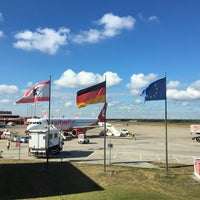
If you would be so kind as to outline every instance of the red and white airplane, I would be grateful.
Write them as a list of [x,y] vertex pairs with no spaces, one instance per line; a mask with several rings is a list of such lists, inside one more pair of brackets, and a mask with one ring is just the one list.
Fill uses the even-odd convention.
[[[107,104],[105,103],[97,118],[53,118],[50,119],[50,124],[53,125],[57,128],[65,133],[72,133],[70,134],[74,137],[78,137],[79,134],[86,133],[86,131],[90,129],[99,127],[99,122],[105,122],[105,113],[107,106]],[[32,130],[41,129],[47,128],[48,122],[48,118],[32,118],[27,120],[28,121],[28,125],[26,129],[27,133],[28,132]]]

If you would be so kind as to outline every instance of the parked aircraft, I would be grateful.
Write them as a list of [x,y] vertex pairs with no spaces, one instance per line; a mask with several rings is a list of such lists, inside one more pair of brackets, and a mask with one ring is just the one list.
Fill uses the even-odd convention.
[[[99,122],[104,122],[105,120],[105,113],[107,106],[107,104],[105,104],[100,112],[98,116],[98,118],[57,118],[51,118],[50,120],[50,124],[55,126],[57,128],[65,133],[69,133],[74,137],[78,137],[79,134],[85,134],[87,130],[94,128],[99,127],[98,121]],[[47,127],[48,123],[48,118],[30,118],[32,119],[28,119],[28,124],[29,124],[26,129],[27,132],[31,131],[29,130],[43,129]]]

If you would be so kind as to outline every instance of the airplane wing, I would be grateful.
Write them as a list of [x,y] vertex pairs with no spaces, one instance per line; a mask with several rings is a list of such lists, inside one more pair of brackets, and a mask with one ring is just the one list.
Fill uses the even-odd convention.
[[89,126],[75,126],[72,128],[93,128],[100,127],[100,125],[93,125]]

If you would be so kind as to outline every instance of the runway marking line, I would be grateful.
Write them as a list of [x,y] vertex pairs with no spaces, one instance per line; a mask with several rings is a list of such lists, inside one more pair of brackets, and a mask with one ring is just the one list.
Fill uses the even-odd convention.
[[114,160],[116,158],[118,153],[115,153],[113,156]]
[[180,162],[180,160],[178,158],[177,159],[175,155],[171,156],[178,162]]
[[92,153],[88,156],[83,159],[84,160],[86,160],[94,154],[94,152]]
[[160,161],[161,161],[160,157],[157,155],[156,154],[156,158]]

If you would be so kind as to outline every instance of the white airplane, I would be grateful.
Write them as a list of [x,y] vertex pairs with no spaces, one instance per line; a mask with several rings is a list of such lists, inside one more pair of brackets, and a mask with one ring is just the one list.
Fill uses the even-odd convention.
[[[79,134],[85,134],[87,130],[94,128],[99,127],[99,122],[104,122],[105,120],[105,113],[107,106],[107,104],[104,104],[104,105],[98,116],[98,118],[69,118],[51,118],[50,120],[50,124],[55,126],[57,128],[65,133],[72,133],[70,134],[74,137],[78,137]],[[47,127],[48,123],[48,118],[32,118],[27,120],[28,124],[26,131],[29,132],[30,130],[43,129]]]

